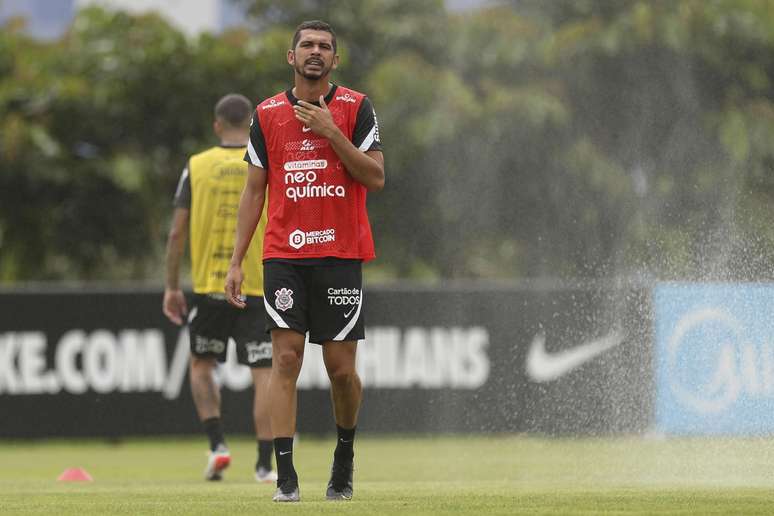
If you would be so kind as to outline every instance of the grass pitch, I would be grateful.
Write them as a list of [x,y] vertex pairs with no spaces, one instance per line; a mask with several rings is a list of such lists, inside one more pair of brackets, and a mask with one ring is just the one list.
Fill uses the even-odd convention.
[[[233,461],[221,483],[207,483],[202,480],[206,444],[204,438],[132,440],[117,444],[94,441],[0,442],[0,514],[102,514],[207,514],[351,514],[355,515],[416,514],[428,515],[533,514],[774,514],[774,439],[685,439],[653,440],[638,438],[582,439],[546,439],[518,436],[408,438],[396,437],[382,438],[364,435],[356,443],[355,498],[349,502],[325,502],[324,496],[334,439],[301,438],[296,447],[296,466],[300,476],[301,504],[272,504],[273,486],[256,484],[252,476],[256,447],[252,440],[229,438]],[[84,467],[95,479],[88,483],[57,483],[56,478],[67,467]]]

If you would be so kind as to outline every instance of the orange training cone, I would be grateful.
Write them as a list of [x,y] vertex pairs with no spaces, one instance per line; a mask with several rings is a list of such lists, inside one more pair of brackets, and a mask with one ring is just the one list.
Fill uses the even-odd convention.
[[57,479],[57,481],[70,482],[81,482],[85,481],[87,482],[94,481],[90,474],[82,468],[67,468]]

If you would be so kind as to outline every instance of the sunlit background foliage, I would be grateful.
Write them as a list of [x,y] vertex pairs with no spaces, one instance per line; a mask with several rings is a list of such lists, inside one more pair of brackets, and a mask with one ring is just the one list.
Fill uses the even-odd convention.
[[329,20],[338,32],[342,63],[334,80],[369,94],[379,116],[387,166],[387,188],[368,198],[379,258],[366,269],[371,280],[660,278],[774,280],[774,83],[774,11],[767,2],[748,0],[513,0],[474,10],[447,11],[442,0],[235,0],[249,9],[247,28],[188,38],[159,17],[83,9],[61,40],[43,42],[28,38],[15,21],[0,30],[0,281],[7,284],[33,280],[119,280],[160,282],[172,194],[188,155],[212,144],[212,104],[225,93],[238,91],[257,101],[287,87],[293,78],[284,58],[295,24],[310,17]]

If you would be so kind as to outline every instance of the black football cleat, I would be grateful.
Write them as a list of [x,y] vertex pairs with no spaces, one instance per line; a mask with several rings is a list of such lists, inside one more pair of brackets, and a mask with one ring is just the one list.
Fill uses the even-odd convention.
[[352,499],[353,493],[353,465],[351,462],[347,465],[336,464],[335,460],[332,467],[331,476],[327,487],[326,496],[326,500],[348,500]]
[[300,492],[297,480],[291,478],[285,480],[277,489],[273,497],[274,502],[300,502]]

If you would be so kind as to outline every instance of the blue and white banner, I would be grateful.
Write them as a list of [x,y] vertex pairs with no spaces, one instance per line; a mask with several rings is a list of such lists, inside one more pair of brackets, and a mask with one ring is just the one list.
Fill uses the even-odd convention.
[[658,430],[671,434],[745,435],[774,433],[774,284],[701,284],[667,283],[657,286],[654,292],[653,303],[655,315],[656,361],[656,423]]

